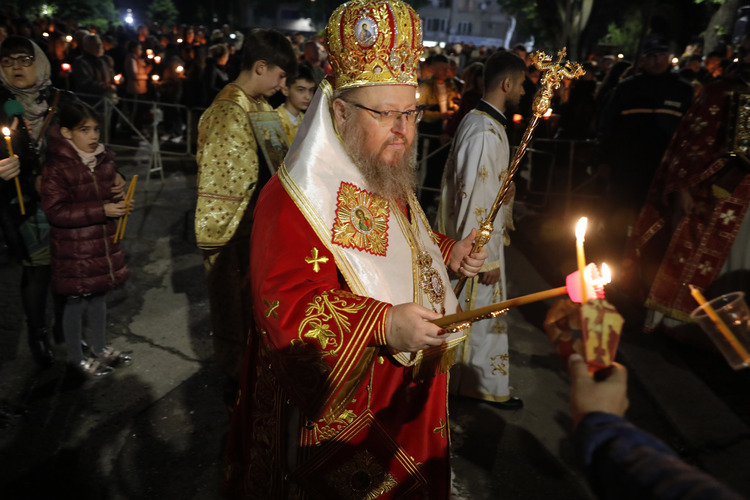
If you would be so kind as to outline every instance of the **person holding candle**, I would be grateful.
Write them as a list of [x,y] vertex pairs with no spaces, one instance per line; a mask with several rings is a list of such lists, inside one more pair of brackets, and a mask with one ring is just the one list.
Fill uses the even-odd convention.
[[[41,171],[40,157],[44,155],[49,127],[54,121],[55,111],[60,102],[76,100],[73,94],[53,88],[50,79],[50,64],[41,49],[29,39],[11,35],[0,44],[0,125],[9,128],[14,158],[8,158],[6,143],[3,141],[0,166],[0,224],[13,256],[22,263],[21,297],[27,325],[28,341],[34,360],[42,367],[50,366],[55,359],[50,345],[46,319],[47,298],[50,279],[49,226],[40,204],[38,181]],[[61,324],[61,298],[55,297],[55,338],[62,343]],[[25,214],[21,214],[16,178],[23,197]]]
[[706,473],[686,463],[664,443],[626,420],[624,416],[629,404],[627,396],[627,369],[619,363],[599,372],[593,377],[586,362],[580,354],[571,354],[568,360],[568,368],[571,375],[570,402],[574,430],[573,440],[577,457],[597,498],[605,500],[675,500],[687,498],[714,500],[741,500],[742,496]]
[[456,312],[459,303],[449,287],[448,269],[471,277],[479,271],[488,250],[472,253],[475,230],[460,242],[433,232],[415,196],[416,126],[422,114],[417,107],[417,65],[423,51],[421,21],[411,6],[400,0],[352,0],[336,8],[326,27],[326,42],[333,70],[333,82],[323,81],[315,95],[285,161],[260,194],[254,214],[250,251],[250,290],[256,325],[247,344],[240,391],[232,415],[224,474],[224,495],[228,498],[425,498],[441,500],[451,497],[447,371],[454,360],[456,339],[428,321]]
[[[526,73],[526,66],[523,60],[512,52],[500,51],[493,54],[486,62],[484,68],[484,96],[475,109],[464,118],[458,128],[443,179],[439,229],[450,237],[458,239],[466,236],[483,221],[489,212],[506,175],[509,162],[510,147],[506,133],[507,119],[504,113],[509,109],[517,106],[524,92],[523,83]],[[452,373],[451,389],[454,393],[488,401],[500,409],[517,409],[523,406],[521,399],[510,396],[509,377],[510,367],[506,318],[502,315],[473,325],[468,332],[469,337],[461,346],[457,364]],[[505,275],[504,245],[509,244],[507,229],[512,229],[512,195],[505,202],[496,220],[492,236],[486,247],[490,256],[478,276],[469,280],[459,296],[463,309],[471,310],[507,299],[507,286]]]
[[[111,191],[117,180],[113,153],[99,141],[101,120],[89,106],[77,101],[60,108],[60,132],[51,134],[41,182],[42,205],[51,225],[52,284],[55,292],[66,297],[63,319],[63,328],[68,355],[68,362],[74,371],[84,376],[99,377],[110,372],[112,366],[129,364],[132,358],[106,345],[106,292],[124,283],[129,274],[120,244],[114,241],[118,218],[131,212],[132,203],[117,199]],[[84,313],[88,320],[90,346],[92,357],[85,358],[81,345]]]

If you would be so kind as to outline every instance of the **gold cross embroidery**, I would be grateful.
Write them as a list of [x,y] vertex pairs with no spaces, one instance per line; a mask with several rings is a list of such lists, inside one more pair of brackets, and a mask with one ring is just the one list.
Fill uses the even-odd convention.
[[445,432],[447,428],[446,421],[442,418],[440,418],[440,426],[435,428],[433,431],[435,433],[440,433],[441,437],[445,438]]
[[279,306],[279,301],[277,300],[273,301],[273,303],[269,302],[267,299],[263,299],[265,304],[268,308],[265,312],[266,317],[274,316],[273,317],[274,319],[278,319],[278,316],[277,309]]
[[313,271],[316,273],[320,271],[320,263],[327,263],[329,260],[329,258],[324,256],[319,258],[319,251],[315,246],[311,252],[311,257],[306,257],[305,262],[309,264],[313,264]]
[[482,165],[479,170],[477,176],[481,179],[482,183],[486,182],[487,178],[488,178],[489,174],[485,166],[483,165]]

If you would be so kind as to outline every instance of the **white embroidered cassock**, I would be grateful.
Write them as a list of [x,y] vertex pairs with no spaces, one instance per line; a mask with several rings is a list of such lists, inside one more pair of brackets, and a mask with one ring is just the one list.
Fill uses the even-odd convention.
[[[439,231],[454,239],[463,239],[486,218],[508,171],[510,149],[505,129],[506,119],[502,113],[483,99],[478,106],[464,117],[458,128],[444,173],[440,210]],[[506,319],[502,316],[473,323],[459,352],[457,362],[451,372],[450,392],[491,401],[506,401],[510,397],[508,381],[509,369],[508,343]],[[468,279],[458,300],[464,311],[507,300],[504,246],[510,242],[505,229],[512,229],[512,198],[500,210],[494,224],[493,234],[486,247],[490,255],[482,268],[482,272],[500,269],[500,281],[493,285],[480,284],[477,277]]]

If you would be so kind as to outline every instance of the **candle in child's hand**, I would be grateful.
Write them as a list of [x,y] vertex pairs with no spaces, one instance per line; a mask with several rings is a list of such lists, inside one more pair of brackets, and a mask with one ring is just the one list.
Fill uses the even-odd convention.
[[585,259],[583,243],[587,226],[587,217],[581,217],[577,223],[575,232],[576,236],[576,248],[577,262],[581,283],[581,303],[585,303],[587,299],[586,294],[585,267]]

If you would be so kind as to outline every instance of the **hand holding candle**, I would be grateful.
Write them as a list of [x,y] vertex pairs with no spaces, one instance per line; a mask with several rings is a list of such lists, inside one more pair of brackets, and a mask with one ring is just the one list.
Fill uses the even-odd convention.
[[[25,216],[25,209],[23,201],[23,197],[21,189],[20,182],[18,176],[15,176],[15,183],[21,214]],[[9,156],[11,157],[14,155],[12,147],[12,143],[11,139],[10,130],[8,127],[3,127],[2,131],[5,138],[7,148]]]

